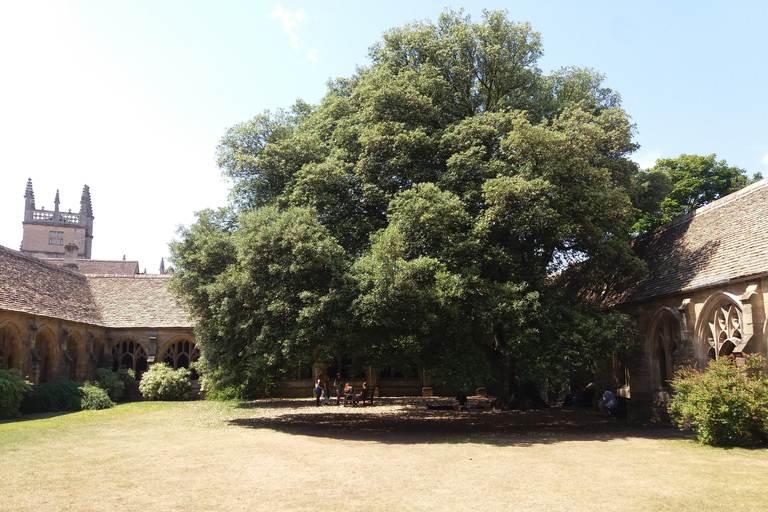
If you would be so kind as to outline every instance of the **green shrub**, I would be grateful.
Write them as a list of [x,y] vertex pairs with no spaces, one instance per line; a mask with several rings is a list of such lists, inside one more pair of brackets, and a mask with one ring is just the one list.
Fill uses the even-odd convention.
[[24,395],[30,388],[29,382],[17,375],[15,371],[7,370],[0,370],[0,419],[11,418],[18,415],[20,411],[20,405]]
[[178,400],[185,400],[191,398],[191,384],[190,380],[191,374],[190,370],[185,368],[173,369],[165,363],[156,363],[150,367],[148,371],[143,374],[139,385],[139,389],[144,398],[148,400],[161,400],[165,401]]
[[222,389],[215,388],[215,387],[205,392],[205,400],[216,401],[222,401],[243,400],[247,399],[243,386],[229,386]]
[[99,410],[114,407],[115,403],[110,398],[106,390],[96,385],[87,382],[86,381],[80,389],[81,399],[81,408],[84,410]]
[[121,365],[116,372],[119,378],[122,382],[127,383],[128,381],[132,381],[136,378],[134,370]]
[[768,379],[762,373],[765,361],[761,356],[747,355],[743,365],[737,365],[733,358],[725,358],[711,362],[703,373],[691,368],[685,368],[677,372],[672,383],[675,393],[669,408],[670,415],[680,428],[692,428],[700,443],[717,446],[749,446],[768,443]]
[[109,397],[113,401],[118,401],[124,396],[125,385],[123,378],[122,380],[119,372],[114,372],[106,368],[98,368],[96,371],[96,381],[98,387],[106,391]]
[[83,386],[83,382],[69,381],[36,384],[25,396],[20,407],[22,413],[34,413],[68,411],[77,411],[81,410],[81,395],[79,389]]

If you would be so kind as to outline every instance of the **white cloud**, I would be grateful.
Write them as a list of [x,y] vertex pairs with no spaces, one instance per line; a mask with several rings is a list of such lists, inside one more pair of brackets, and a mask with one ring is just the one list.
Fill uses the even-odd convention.
[[766,154],[762,159],[762,163],[768,165],[768,154]]
[[644,151],[641,151],[629,157],[639,165],[641,169],[649,169],[655,166],[657,159],[661,158],[661,152],[657,150],[648,150]]
[[280,19],[284,30],[291,42],[291,47],[298,50],[304,45],[299,38],[295,31],[298,25],[306,19],[306,14],[301,10],[293,12],[289,12],[278,4],[269,15],[269,19]]
[[307,53],[307,57],[314,63],[316,63],[319,61],[317,49],[313,48]]

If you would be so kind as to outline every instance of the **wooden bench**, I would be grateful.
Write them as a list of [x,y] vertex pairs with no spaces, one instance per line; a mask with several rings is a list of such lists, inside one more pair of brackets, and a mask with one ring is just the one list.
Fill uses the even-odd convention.
[[345,407],[349,405],[353,407],[360,405],[364,406],[367,400],[372,406],[376,387],[369,387],[361,390],[360,395],[356,395],[353,388],[351,393],[345,395],[343,404]]

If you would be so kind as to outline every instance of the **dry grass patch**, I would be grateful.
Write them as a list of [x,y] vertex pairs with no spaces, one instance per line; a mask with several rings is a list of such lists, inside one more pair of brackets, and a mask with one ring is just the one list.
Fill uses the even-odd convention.
[[558,409],[520,413],[427,411],[428,399],[380,399],[375,406],[362,408],[316,407],[311,400],[264,400],[241,405],[204,402],[124,404],[108,411],[94,411],[0,423],[0,510],[48,510],[55,511],[122,510],[139,511],[322,510],[608,510],[768,510],[768,450],[726,450],[702,447],[670,428],[634,425],[622,421],[601,419],[587,412]]

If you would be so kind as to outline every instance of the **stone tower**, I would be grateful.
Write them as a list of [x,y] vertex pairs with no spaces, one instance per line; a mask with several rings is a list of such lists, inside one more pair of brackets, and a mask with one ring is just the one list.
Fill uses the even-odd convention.
[[55,197],[54,210],[36,209],[31,177],[27,183],[25,195],[25,211],[23,225],[23,239],[21,245],[21,252],[44,258],[63,258],[65,253],[65,245],[74,244],[78,246],[77,257],[90,260],[93,234],[93,215],[89,187],[85,185],[82,193],[79,213],[65,212],[60,211],[60,203],[58,189]]

